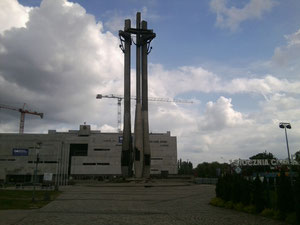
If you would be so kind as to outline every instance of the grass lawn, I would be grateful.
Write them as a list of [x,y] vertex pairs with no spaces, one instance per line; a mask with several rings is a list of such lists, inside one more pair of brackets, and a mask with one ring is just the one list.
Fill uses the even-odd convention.
[[31,209],[40,208],[52,201],[62,192],[56,191],[44,191],[36,190],[35,193],[35,202],[32,202],[32,190],[0,190],[0,210],[11,209]]

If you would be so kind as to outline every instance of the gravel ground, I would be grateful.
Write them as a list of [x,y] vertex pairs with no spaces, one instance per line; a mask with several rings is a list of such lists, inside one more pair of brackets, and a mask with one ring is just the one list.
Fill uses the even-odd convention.
[[6,225],[10,224],[19,225],[55,225],[60,224],[69,225],[91,225],[95,224],[100,225],[117,225],[121,224],[136,225],[153,224],[162,225],[203,225],[207,224],[211,225],[216,224],[250,224],[267,225],[284,224],[266,218],[226,209],[211,206],[208,204],[211,198],[215,196],[215,186],[211,185],[190,185],[186,186],[168,185],[155,185],[152,187],[145,187],[142,185],[122,186],[122,184],[108,186],[75,186],[63,188],[63,193],[57,199],[41,209],[37,210],[12,210],[0,211],[0,225]]

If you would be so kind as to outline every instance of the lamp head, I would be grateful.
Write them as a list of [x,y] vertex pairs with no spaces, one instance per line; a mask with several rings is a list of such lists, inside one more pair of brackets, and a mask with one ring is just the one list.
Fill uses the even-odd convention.
[[291,124],[289,123],[281,122],[280,124],[279,122],[279,127],[283,129],[284,128],[291,129]]

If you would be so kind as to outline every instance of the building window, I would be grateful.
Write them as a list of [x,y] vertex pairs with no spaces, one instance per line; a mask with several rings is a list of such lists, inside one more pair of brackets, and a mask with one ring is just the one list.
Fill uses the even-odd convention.
[[152,160],[163,160],[163,158],[159,158],[156,157],[152,158],[150,159]]
[[[37,161],[28,161],[28,163],[37,163]],[[39,165],[41,163],[44,163],[44,161],[38,161]]]
[[140,161],[140,152],[136,147],[135,149],[135,159],[136,161]]
[[83,165],[99,165],[103,166],[110,165],[110,163],[83,163]]
[[83,163],[83,165],[96,165],[96,163]]
[[48,163],[53,164],[58,162],[56,161],[44,161],[44,163]]
[[161,140],[160,143],[167,143],[167,141]]
[[16,159],[0,159],[0,161],[16,161]]
[[104,165],[102,166],[106,165],[110,165],[110,163],[97,163],[97,165]]
[[106,148],[95,148],[94,151],[110,151],[110,149]]
[[144,161],[146,166],[150,166],[150,155],[149,154],[145,154],[144,157]]
[[151,169],[151,171],[160,171],[157,169]]
[[88,154],[88,144],[70,144],[70,157],[75,156],[87,156]]
[[161,144],[160,146],[164,147],[168,147],[170,145],[166,144]]

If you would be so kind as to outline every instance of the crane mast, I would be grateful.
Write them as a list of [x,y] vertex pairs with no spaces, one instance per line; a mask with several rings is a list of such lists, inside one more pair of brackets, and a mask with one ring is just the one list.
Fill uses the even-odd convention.
[[7,105],[1,104],[0,103],[0,108],[4,108],[5,109],[17,111],[21,113],[20,116],[20,122],[19,129],[19,133],[22,134],[24,133],[25,115],[26,114],[36,115],[41,117],[42,119],[44,115],[45,114],[25,109],[25,105],[26,105],[24,102],[23,108],[19,108]]

